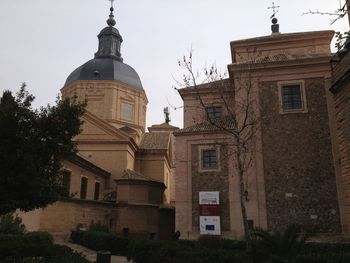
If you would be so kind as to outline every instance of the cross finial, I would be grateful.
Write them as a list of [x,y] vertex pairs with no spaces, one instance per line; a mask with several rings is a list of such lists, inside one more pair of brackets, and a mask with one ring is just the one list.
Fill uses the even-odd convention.
[[109,0],[111,3],[111,8],[113,8],[113,5],[115,0]]
[[276,6],[274,2],[272,2],[272,6],[270,7],[268,7],[268,9],[272,9],[273,11],[273,13],[270,18],[271,18],[271,19],[275,17],[276,13],[278,13],[279,10],[276,9],[280,8],[280,6]]
[[113,13],[114,9],[113,5],[114,1],[115,0],[108,0],[111,2],[110,13],[108,21],[107,19],[107,24],[112,27],[117,23],[115,22]]

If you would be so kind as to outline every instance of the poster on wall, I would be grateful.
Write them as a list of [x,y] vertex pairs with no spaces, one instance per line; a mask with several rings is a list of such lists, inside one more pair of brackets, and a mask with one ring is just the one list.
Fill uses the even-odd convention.
[[220,222],[220,217],[218,216],[200,216],[200,234],[203,235],[221,235]]
[[220,216],[220,210],[219,191],[212,191],[210,192],[199,192],[199,214],[200,218],[199,222],[200,226],[200,235],[221,235]]
[[200,206],[202,204],[215,205],[219,205],[219,192],[217,191],[212,191],[210,192],[199,192],[199,202]]

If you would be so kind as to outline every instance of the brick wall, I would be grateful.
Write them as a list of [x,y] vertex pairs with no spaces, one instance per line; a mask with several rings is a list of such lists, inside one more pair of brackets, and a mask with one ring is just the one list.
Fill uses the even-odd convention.
[[345,232],[350,233],[350,85],[348,85],[335,94],[334,98],[336,114],[337,127],[337,131],[339,147],[340,158],[341,174],[344,197],[345,197],[344,203],[345,207],[344,208],[345,218],[344,227]]
[[268,228],[272,230],[280,229],[291,223],[300,223],[309,228],[316,229],[320,232],[340,232],[340,221],[334,170],[327,111],[324,82],[324,78],[316,78],[312,79],[305,79],[305,87],[308,113],[279,114],[278,86],[276,82],[265,82],[260,85],[260,102],[262,117],[262,132],[263,154],[266,193]]
[[335,110],[335,117],[337,133],[337,139],[339,154],[339,159],[342,188],[344,200],[344,216],[343,229],[345,233],[350,234],[350,94],[349,73],[350,53],[348,52],[344,58],[334,65],[332,73],[333,82],[336,86],[337,90],[333,91],[333,95]]
[[226,231],[230,230],[230,218],[229,195],[229,185],[227,156],[228,156],[227,145],[220,145],[220,171],[214,172],[200,172],[199,168],[201,164],[199,162],[200,158],[199,157],[200,151],[198,145],[191,145],[191,152],[192,188],[192,225],[194,230],[199,230],[199,191],[219,191],[221,218],[221,230]]

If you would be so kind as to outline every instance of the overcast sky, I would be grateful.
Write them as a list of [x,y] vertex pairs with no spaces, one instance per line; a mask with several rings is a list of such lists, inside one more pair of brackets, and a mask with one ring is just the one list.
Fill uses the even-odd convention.
[[[273,3],[268,0],[116,0],[115,5],[116,25],[124,39],[121,51],[125,62],[134,68],[140,76],[149,101],[147,116],[147,125],[164,122],[163,107],[168,106],[168,102],[176,106],[181,106],[181,99],[173,87],[180,73],[177,62],[192,46],[194,53],[195,67],[199,69],[214,62],[223,71],[230,62],[229,42],[235,40],[266,35],[270,34],[270,16],[272,11],[267,8]],[[28,90],[36,96],[35,106],[53,103],[69,74],[76,68],[92,58],[97,50],[97,34],[106,24],[109,12],[110,1],[105,0],[0,0],[0,92],[6,89],[17,91],[21,83],[26,81]],[[347,17],[331,26],[329,16],[311,15],[301,15],[308,10],[333,11],[339,7],[338,0],[276,0],[275,4],[281,6],[277,15],[282,33],[322,30],[348,31]],[[171,124],[182,127],[182,110],[171,110]]]

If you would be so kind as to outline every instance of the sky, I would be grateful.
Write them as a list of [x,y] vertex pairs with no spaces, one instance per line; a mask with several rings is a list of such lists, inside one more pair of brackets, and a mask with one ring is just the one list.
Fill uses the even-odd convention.
[[[183,101],[174,88],[182,73],[176,61],[193,49],[194,69],[199,70],[214,63],[224,72],[230,62],[230,41],[253,37],[270,35],[270,21],[272,0],[252,0],[248,1],[234,0],[116,0],[114,4],[116,25],[124,40],[122,44],[121,51],[124,61],[138,72],[149,101],[147,112],[147,126],[164,122],[163,107],[170,106],[171,125],[182,127],[183,113],[181,108],[175,110],[173,107],[181,107]],[[18,91],[22,82],[26,82],[28,91],[36,97],[34,108],[54,103],[69,74],[75,69],[92,58],[97,50],[98,41],[97,36],[101,29],[105,27],[109,12],[110,2],[106,0],[0,0],[0,95],[5,90]],[[281,33],[300,32],[322,30],[349,31],[346,17],[330,26],[330,17],[323,15],[301,15],[310,10],[332,12],[339,7],[339,0],[275,0],[275,5],[280,6],[277,16]]]

